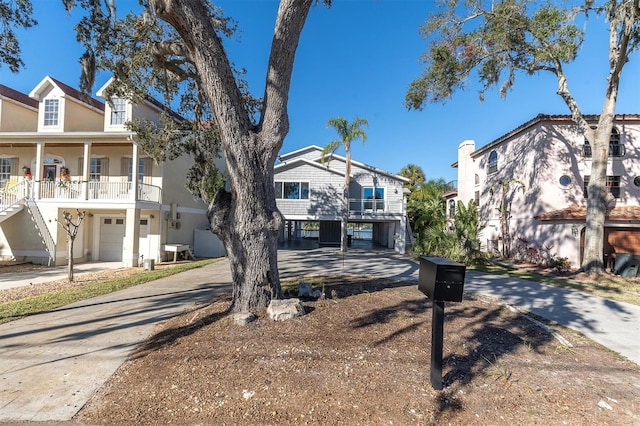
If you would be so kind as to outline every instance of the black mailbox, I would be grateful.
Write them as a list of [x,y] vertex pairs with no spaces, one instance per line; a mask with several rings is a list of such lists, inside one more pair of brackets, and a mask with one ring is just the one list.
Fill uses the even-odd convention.
[[422,256],[420,262],[418,289],[433,301],[454,302],[461,302],[463,297],[463,291],[466,266],[460,263],[454,262],[445,258]]

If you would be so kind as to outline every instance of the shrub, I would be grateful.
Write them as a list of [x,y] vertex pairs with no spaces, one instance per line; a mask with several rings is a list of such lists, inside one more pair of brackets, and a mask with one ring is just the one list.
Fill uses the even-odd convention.
[[552,266],[554,270],[560,273],[566,273],[570,271],[571,269],[571,263],[567,257],[556,257],[551,259],[550,266]]

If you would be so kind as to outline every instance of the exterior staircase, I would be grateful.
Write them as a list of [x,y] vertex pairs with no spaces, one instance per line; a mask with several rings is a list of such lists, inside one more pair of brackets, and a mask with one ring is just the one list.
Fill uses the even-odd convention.
[[24,204],[22,203],[16,203],[5,208],[0,211],[0,223],[1,223],[13,216],[24,210]]
[[31,218],[35,225],[35,227],[39,234],[49,256],[48,261],[48,266],[55,264],[55,260],[56,246],[52,236],[38,207],[34,200],[26,197],[24,201],[30,214]]
[[56,246],[52,236],[47,227],[44,219],[35,201],[32,197],[32,187],[30,181],[22,181],[8,186],[0,191],[0,224],[10,218],[24,210],[27,209],[44,246],[48,255],[48,266],[54,265],[55,261]]

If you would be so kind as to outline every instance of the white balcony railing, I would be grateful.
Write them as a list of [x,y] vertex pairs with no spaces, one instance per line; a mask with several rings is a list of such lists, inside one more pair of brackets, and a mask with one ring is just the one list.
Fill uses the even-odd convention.
[[0,211],[2,211],[24,199],[31,196],[32,188],[30,181],[23,180],[19,182],[6,182],[3,188],[0,188]]
[[383,199],[349,199],[349,210],[351,214],[388,214],[403,213],[403,201],[401,200],[391,201]]
[[[39,194],[41,199],[86,200],[110,201],[119,200],[135,200],[155,202],[159,203],[161,198],[161,188],[151,185],[139,183],[136,197],[133,197],[132,190],[132,182],[106,182],[92,181],[88,182],[72,181],[64,182],[66,181],[55,180],[57,181],[44,181],[40,182]],[[86,185],[86,197],[84,190]]]

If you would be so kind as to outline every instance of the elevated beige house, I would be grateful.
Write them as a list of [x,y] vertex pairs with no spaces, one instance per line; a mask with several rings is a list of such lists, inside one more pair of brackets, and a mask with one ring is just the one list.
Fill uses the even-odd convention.
[[[321,162],[322,147],[312,145],[295,151],[281,155],[275,169],[275,185],[277,206],[285,218],[286,223],[280,241],[299,239],[304,232],[306,222],[318,223],[319,228],[313,236],[320,245],[339,245],[343,207],[343,189],[345,184],[346,158],[334,154]],[[405,253],[407,242],[406,191],[403,187],[408,179],[353,160],[349,188],[349,222],[358,226],[367,225],[367,238],[377,247],[391,248],[400,253]]]
[[[516,180],[525,184],[524,192],[513,181],[508,185],[504,199],[510,213],[509,228],[511,236],[512,253],[524,246],[545,251],[560,257],[567,257],[575,268],[579,266],[583,255],[586,214],[586,191],[591,169],[591,148],[569,115],[540,115],[478,149],[472,139],[459,144],[458,161],[451,166],[458,168],[458,192],[451,195],[450,202],[474,200],[479,207],[480,219],[485,228],[481,235],[481,246],[488,251],[501,250],[503,239],[498,208],[502,197],[500,181]],[[606,217],[604,255],[608,264],[614,255],[623,253],[640,254],[640,114],[616,115],[610,142],[606,184],[611,195]],[[592,116],[587,119],[595,125],[598,117]],[[448,214],[456,213],[452,204],[448,209]]]
[[[125,128],[125,123],[136,117],[159,121],[162,105],[152,99],[136,105],[125,99],[112,99],[112,105],[84,95],[75,89],[53,78],[47,76],[27,95],[0,84],[0,259],[28,261],[41,264],[58,265],[67,263],[66,233],[59,224],[64,210],[76,214],[76,208],[87,213],[74,244],[74,261],[121,261],[126,266],[137,266],[144,258],[159,261],[172,257],[175,252],[201,249],[208,256],[222,255],[224,251],[216,237],[207,230],[206,205],[186,191],[184,177],[193,161],[187,156],[158,165],[136,144],[136,135]],[[101,98],[109,82],[96,93]]]

